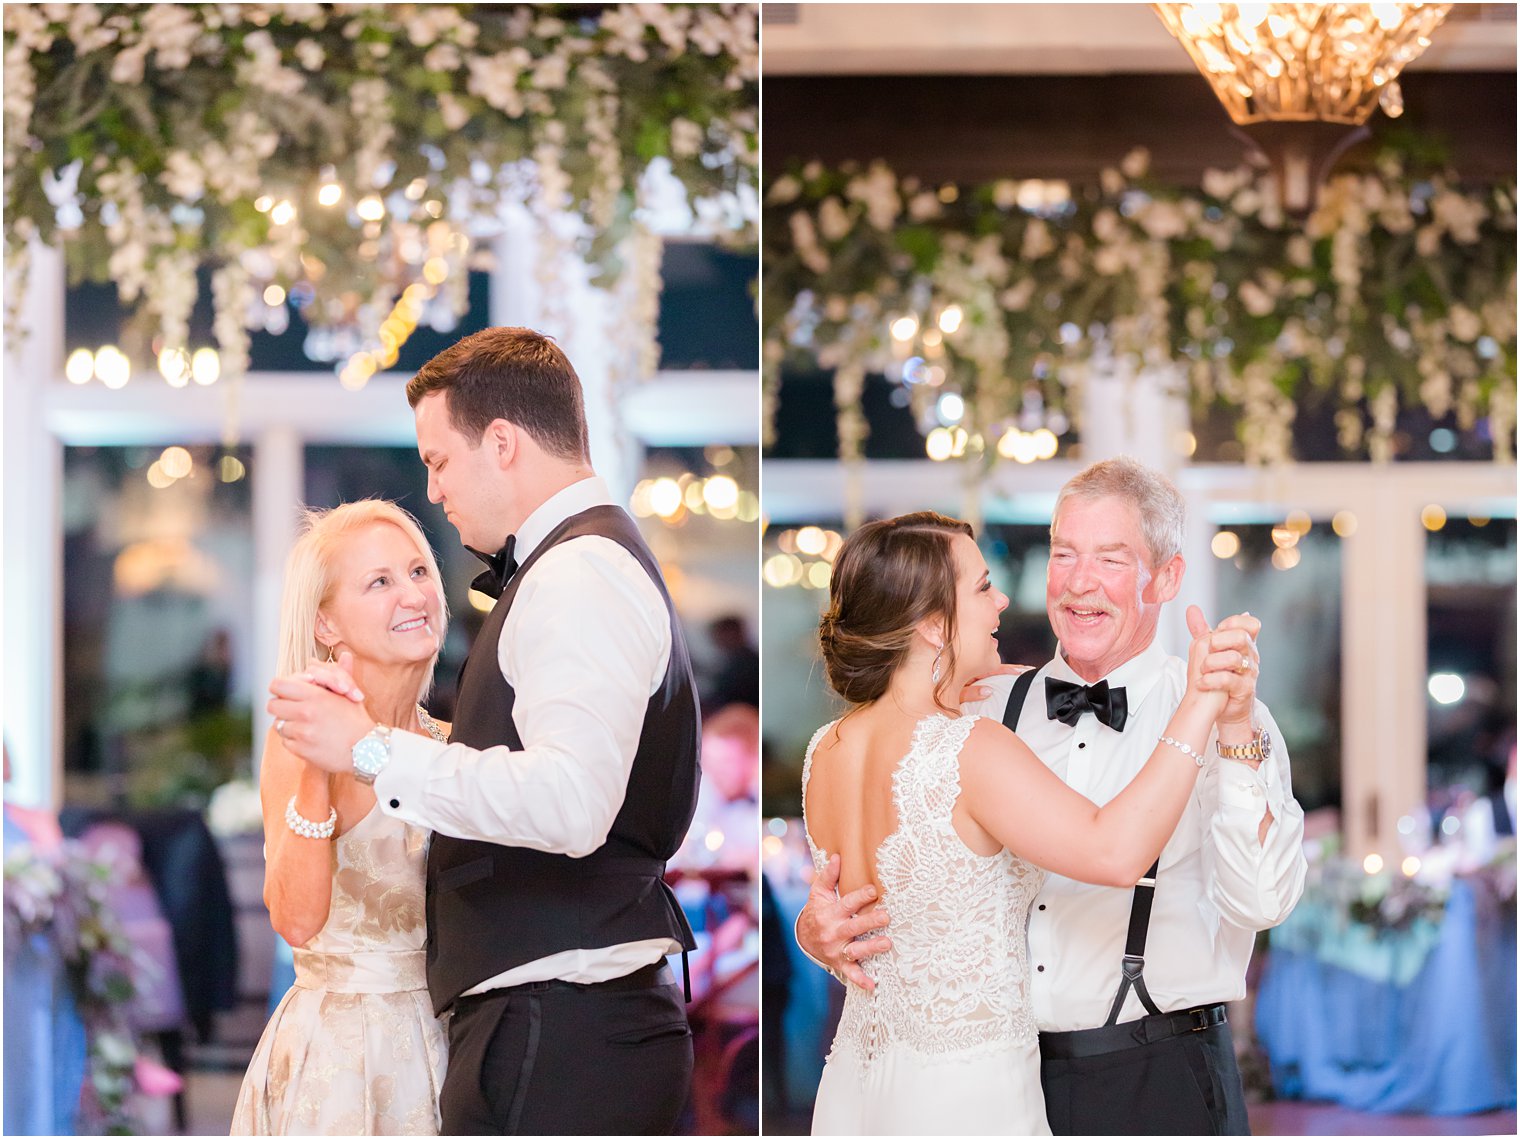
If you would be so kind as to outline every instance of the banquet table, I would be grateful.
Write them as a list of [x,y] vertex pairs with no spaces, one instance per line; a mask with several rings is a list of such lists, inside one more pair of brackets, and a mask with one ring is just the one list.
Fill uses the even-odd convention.
[[1273,935],[1257,999],[1256,1030],[1270,1060],[1274,1087],[1281,1098],[1330,1101],[1361,1111],[1442,1114],[1473,1113],[1516,1105],[1516,933],[1514,899],[1502,900],[1486,878],[1456,878],[1439,924],[1372,937],[1365,927],[1349,928],[1304,904]]

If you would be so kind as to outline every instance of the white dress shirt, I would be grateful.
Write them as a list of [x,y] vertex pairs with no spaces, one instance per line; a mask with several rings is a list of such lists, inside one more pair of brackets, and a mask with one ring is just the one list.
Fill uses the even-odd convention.
[[[1281,923],[1301,896],[1307,866],[1302,852],[1303,812],[1292,796],[1289,762],[1280,732],[1264,704],[1256,703],[1256,723],[1272,735],[1273,757],[1256,771],[1244,763],[1219,759],[1211,740],[1197,786],[1178,827],[1162,852],[1145,954],[1144,979],[1153,1001],[1164,1012],[1244,997],[1246,970],[1257,931]],[[1106,804],[1141,770],[1178,707],[1186,687],[1186,663],[1153,645],[1103,678],[1126,691],[1128,721],[1120,734],[1085,712],[1073,727],[1046,715],[1045,678],[1085,684],[1060,655],[1037,672],[1020,717],[1018,735],[1068,785],[1098,805]],[[1133,889],[1089,885],[1050,873],[1029,914],[1029,957],[1033,1011],[1041,1031],[1068,1031],[1102,1026],[1118,991]],[[998,677],[984,682],[995,694],[964,709],[1001,720],[1015,677]],[[1132,989],[1117,1019],[1122,1022],[1145,1016],[1146,1011]],[[1269,805],[1274,819],[1263,843],[1258,840],[1259,825]]]
[[[649,699],[665,680],[673,635],[665,602],[640,563],[614,540],[589,534],[556,544],[526,571],[496,645],[499,669],[516,694],[511,717],[524,746],[516,752],[504,744],[479,750],[398,731],[392,734],[391,759],[374,783],[378,803],[390,815],[452,837],[584,857],[602,846],[623,803]],[[571,949],[506,970],[465,993],[552,979],[589,983],[620,977],[682,948],[669,938],[657,938],[594,949]],[[515,558],[523,564],[559,523],[594,506],[614,504],[602,479],[593,476],[559,491],[534,510],[516,531]]]

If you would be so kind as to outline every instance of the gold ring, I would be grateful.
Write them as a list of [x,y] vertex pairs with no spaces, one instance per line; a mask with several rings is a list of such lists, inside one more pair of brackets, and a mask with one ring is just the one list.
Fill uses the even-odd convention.
[[274,727],[275,733],[283,738],[283,732],[287,722],[285,719],[281,718],[276,720]]

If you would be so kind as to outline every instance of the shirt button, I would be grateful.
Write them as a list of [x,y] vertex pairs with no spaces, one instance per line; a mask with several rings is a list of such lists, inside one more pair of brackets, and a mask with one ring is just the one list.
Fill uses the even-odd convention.
[[1038,909],[1041,911],[1045,911],[1047,908],[1046,904],[1039,904]]
[[400,804],[398,799],[393,798],[389,800],[389,806],[393,809],[399,809]]
[[1042,964],[1037,966],[1037,972],[1044,972],[1046,967]]
[[1078,745],[1079,749],[1085,749],[1087,743],[1083,742],[1079,742]]

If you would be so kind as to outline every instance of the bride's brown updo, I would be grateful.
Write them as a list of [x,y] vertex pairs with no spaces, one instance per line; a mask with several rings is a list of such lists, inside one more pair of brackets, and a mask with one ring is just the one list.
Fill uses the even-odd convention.
[[925,619],[942,618],[945,624],[945,654],[934,700],[943,708],[952,709],[942,698],[955,677],[956,570],[951,542],[954,534],[974,535],[969,523],[926,510],[860,526],[843,544],[831,574],[830,603],[820,622],[819,639],[829,685],[844,699],[857,706],[879,699],[909,651],[917,624]]

